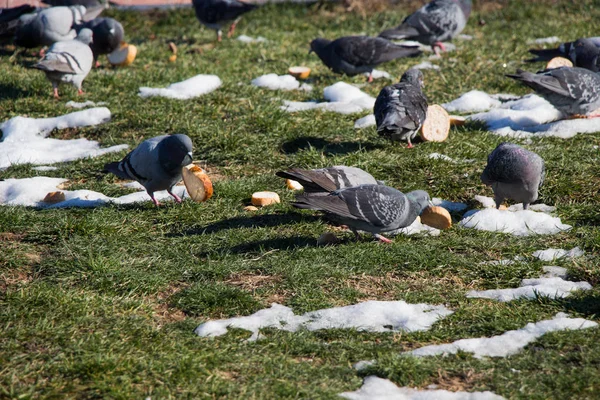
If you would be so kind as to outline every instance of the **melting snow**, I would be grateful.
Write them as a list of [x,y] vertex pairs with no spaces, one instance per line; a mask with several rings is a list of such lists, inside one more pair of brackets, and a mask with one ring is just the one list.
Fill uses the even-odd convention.
[[[88,207],[97,207],[111,202],[117,204],[128,204],[152,200],[145,191],[130,194],[116,198],[112,198],[98,192],[87,190],[78,190],[72,191],[60,189],[57,187],[68,180],[61,178],[37,177],[32,178],[16,179],[6,179],[0,182],[0,205],[21,206],[27,206],[45,208]],[[65,196],[65,201],[53,204],[41,202],[49,192],[61,191]],[[172,199],[166,191],[155,192],[155,198],[160,201]],[[183,198],[187,193],[184,186],[175,186],[173,192]]]
[[236,40],[240,41],[244,43],[248,43],[265,42],[267,41],[267,39],[261,36],[259,36],[256,38],[251,37],[246,35],[239,35]]
[[365,369],[368,367],[376,365],[376,360],[362,360],[353,364],[352,366],[355,370],[360,371]]
[[388,232],[388,235],[393,236],[401,234],[406,235],[412,235],[422,233],[431,236],[440,236],[440,230],[421,223],[420,218],[417,218],[412,224],[407,227]]
[[40,166],[38,167],[34,167],[31,169],[38,171],[43,171],[41,172],[48,171],[53,171],[58,169],[57,167],[51,166]]
[[222,85],[222,82],[218,76],[214,75],[206,75],[200,74],[184,81],[171,84],[166,88],[160,88],[140,87],[140,91],[139,96],[143,98],[154,96],[158,96],[182,100],[194,98],[204,94],[210,93]]
[[319,310],[299,315],[295,315],[291,308],[275,303],[270,308],[261,310],[249,316],[204,322],[196,328],[195,333],[203,337],[211,337],[225,335],[229,327],[248,330],[252,332],[251,340],[257,340],[261,328],[272,327],[290,332],[294,332],[303,328],[311,331],[323,329],[347,329],[354,328],[360,331],[378,332],[407,331],[407,332],[428,330],[437,320],[454,313],[442,305],[414,304],[409,304],[403,301],[368,301],[353,305]]
[[[533,211],[537,211],[546,213],[550,213],[556,211],[556,207],[540,203],[541,204],[533,204],[529,206],[529,209]],[[477,195],[473,198],[487,208],[494,208],[496,207],[494,199],[486,196]],[[509,211],[523,211],[523,204],[521,203],[511,205],[511,206],[506,209]]]
[[433,64],[429,61],[425,61],[423,62],[413,66],[412,68],[419,69],[427,69],[440,70],[440,66],[438,65]]
[[557,259],[566,258],[573,258],[582,256],[586,253],[578,247],[576,247],[570,250],[558,249],[552,248],[544,250],[539,250],[534,252],[533,256],[543,261],[552,261]]
[[[373,79],[381,79],[379,78],[391,79],[392,77],[388,72],[381,70],[373,69],[371,74],[372,74]],[[370,75],[369,72],[366,72],[362,74],[367,77]]]
[[120,151],[128,147],[127,145],[122,145],[101,149],[98,142],[85,139],[63,140],[46,138],[52,130],[57,129],[73,128],[97,125],[111,120],[111,113],[106,107],[100,107],[76,112],[53,118],[30,118],[18,116],[0,124],[0,129],[3,133],[2,142],[0,142],[0,170],[5,169],[13,165],[30,163],[38,165],[77,160],[82,158],[99,156],[108,153]]
[[529,45],[530,44],[550,44],[557,43],[561,41],[561,39],[556,36],[541,38],[540,38],[532,40],[528,40]]
[[316,103],[318,102],[305,102],[285,101],[281,109],[290,112],[294,112],[308,110],[318,108],[343,114],[348,114],[360,112],[367,110],[372,110],[375,102],[374,98],[363,92],[358,88],[344,82],[338,82],[333,85],[329,86],[324,89],[324,98],[329,102]]
[[[406,47],[418,47],[421,51],[428,52],[433,52],[433,50],[431,46],[422,44],[416,41],[412,41],[406,40],[408,41],[395,41],[393,42]],[[448,42],[443,42],[444,46],[446,50],[445,52],[451,52],[456,50],[456,46],[452,43]]]
[[79,109],[88,107],[103,106],[108,104],[109,103],[103,102],[96,102],[90,101],[80,102],[68,101],[65,105],[65,107]]
[[579,318],[569,318],[565,313],[559,313],[552,319],[528,324],[523,328],[506,332],[501,335],[481,338],[463,339],[447,344],[426,346],[406,353],[416,356],[429,356],[443,354],[455,354],[459,351],[473,353],[475,358],[490,357],[504,357],[518,353],[527,345],[546,333],[551,332],[565,330],[576,330],[596,327],[598,323]]
[[338,395],[351,400],[503,400],[504,398],[489,391],[481,392],[466,392],[460,391],[456,392],[452,392],[444,390],[420,390],[407,387],[398,387],[391,381],[374,376],[369,376],[364,379],[363,384],[358,390],[351,392],[345,392]]
[[448,103],[441,104],[443,105],[441,106],[449,112],[460,112],[462,113],[483,111],[498,107],[502,104],[500,101],[484,92],[476,90],[473,90],[462,95],[458,98]]
[[291,75],[278,75],[274,73],[261,76],[252,80],[251,84],[258,87],[262,87],[267,88],[273,90],[294,90],[298,89],[308,91],[312,91],[312,86],[307,84],[301,84],[296,78]]
[[355,121],[354,128],[359,129],[360,129],[376,125],[376,122],[374,114],[370,114],[366,116]]
[[472,35],[460,34],[455,37],[460,40],[464,40],[468,41],[473,40],[473,36]]
[[568,230],[572,228],[571,226],[561,222],[560,218],[551,216],[545,213],[526,210],[512,212],[507,210],[500,210],[490,208],[483,210],[472,210],[466,213],[463,218],[459,223],[463,227],[487,231],[499,232],[511,234],[517,236],[528,236],[534,234],[553,234]]

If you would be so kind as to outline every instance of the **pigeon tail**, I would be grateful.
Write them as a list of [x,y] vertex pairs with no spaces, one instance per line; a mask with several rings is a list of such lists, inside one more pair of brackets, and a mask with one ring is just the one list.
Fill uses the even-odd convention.
[[119,168],[121,162],[110,162],[112,163],[105,164],[104,168],[103,173],[111,173],[120,178],[123,179],[131,180],[132,178],[124,171]]
[[537,57],[530,59],[524,61],[528,62],[533,62],[548,61],[556,57],[563,57],[566,55],[557,48],[555,49],[539,49],[541,50],[533,49],[528,50],[531,53]]
[[295,168],[287,171],[278,171],[276,175],[283,178],[298,181],[304,188],[305,193],[328,193],[337,190],[336,184],[322,173],[313,171]]

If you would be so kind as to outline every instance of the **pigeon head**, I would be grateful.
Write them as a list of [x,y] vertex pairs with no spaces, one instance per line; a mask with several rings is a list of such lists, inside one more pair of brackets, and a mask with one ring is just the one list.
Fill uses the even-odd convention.
[[80,30],[76,38],[76,40],[77,40],[87,45],[89,45],[94,42],[93,41],[93,31],[87,28],[83,28],[85,29]]
[[310,49],[309,53],[314,51],[318,55],[323,54],[323,49],[328,45],[332,42],[331,41],[327,39],[322,38],[318,38],[313,40],[310,44],[311,49]]
[[591,39],[579,39],[574,42],[569,51],[569,57],[576,66],[588,69],[598,73],[598,58],[600,55],[600,50]]
[[192,161],[192,141],[187,135],[181,134],[175,134],[167,137],[158,144],[158,150],[159,162],[166,172],[178,172],[183,167],[190,164]]
[[402,75],[400,82],[404,82],[409,83],[420,88],[424,87],[424,78],[422,73],[420,69],[412,68],[408,70]]
[[425,191],[421,190],[415,190],[417,191],[412,191],[406,194],[406,196],[413,204],[417,206],[418,214],[419,214],[426,208],[431,205],[430,195]]

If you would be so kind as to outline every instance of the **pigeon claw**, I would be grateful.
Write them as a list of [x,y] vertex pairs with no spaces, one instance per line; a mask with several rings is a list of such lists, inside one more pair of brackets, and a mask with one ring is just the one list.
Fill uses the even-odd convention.
[[58,88],[54,88],[53,91],[53,96],[55,99],[59,99]]
[[389,244],[393,243],[392,240],[389,239],[379,234],[374,234],[374,237],[384,243]]
[[232,23],[228,31],[227,36],[229,38],[231,38],[234,32],[236,27],[237,21],[236,21]]
[[175,201],[178,203],[182,203],[183,200],[177,195],[171,191],[170,190],[166,191],[173,197],[174,197]]
[[372,72],[370,72],[367,80],[368,83],[372,83],[373,81],[373,77]]

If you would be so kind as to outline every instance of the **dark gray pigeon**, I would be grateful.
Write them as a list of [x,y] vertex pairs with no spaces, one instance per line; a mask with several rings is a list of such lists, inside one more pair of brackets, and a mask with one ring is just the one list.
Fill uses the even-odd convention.
[[25,4],[20,6],[11,8],[0,8],[0,37],[13,37],[20,23],[20,18],[22,15],[31,13],[35,11],[35,7]]
[[414,40],[426,45],[431,45],[437,56],[439,54],[439,49],[446,51],[442,42],[450,40],[460,33],[465,27],[471,12],[472,0],[433,0],[412,14],[405,18],[403,22],[395,28],[382,31],[379,36],[392,40]]
[[530,62],[548,61],[555,57],[561,57],[569,59],[573,62],[574,66],[583,68],[598,72],[600,69],[600,63],[598,55],[600,52],[600,37],[592,37],[588,38],[582,38],[575,41],[562,43],[559,47],[551,49],[531,49],[528,51],[537,57],[525,61]]
[[597,74],[586,69],[574,67],[562,67],[559,68],[541,71],[535,74],[518,69],[515,75],[505,75],[521,82],[535,90],[535,92],[544,98],[560,111],[568,117],[592,117],[599,116],[600,111],[596,111],[600,108],[600,76]]
[[87,8],[100,7],[104,7],[106,6],[97,0],[42,0],[42,3],[55,7],[58,6],[70,6],[81,5]]
[[358,230],[369,232],[378,239],[387,243],[392,242],[379,234],[384,232],[393,231],[411,225],[421,213],[431,203],[427,192],[419,190],[404,194],[396,189],[383,185],[375,185],[363,185],[337,190],[326,196],[316,196],[308,194],[297,195],[294,206],[299,208],[325,211],[333,216],[336,221],[349,227],[355,234],[358,240]]
[[369,173],[359,168],[344,166],[335,166],[326,168],[309,170],[306,169],[294,168],[287,171],[278,171],[276,175],[283,178],[298,181],[304,188],[304,194],[321,195],[326,195],[336,190],[351,187],[368,184],[381,184],[382,182],[378,181]]
[[505,142],[500,144],[496,148],[488,157],[488,163],[481,176],[481,181],[485,184],[492,187],[494,194],[494,199],[498,209],[505,199],[511,199],[517,202],[523,203],[523,208],[527,209],[531,203],[538,199],[538,191],[543,183],[545,175],[545,170],[544,161],[540,156],[517,145]]
[[247,3],[236,0],[192,0],[197,19],[204,25],[211,29],[214,29],[217,33],[217,39],[220,43],[222,39],[222,25],[231,23],[228,33],[228,38],[232,35],[238,22],[242,15],[258,7],[257,5]]
[[426,118],[428,105],[426,97],[422,94],[423,80],[423,73],[418,69],[410,69],[403,74],[399,83],[384,87],[379,94],[374,105],[374,113],[377,127],[377,131],[380,136],[386,137],[394,141],[407,141],[409,149],[413,147],[411,141],[417,134]]
[[182,168],[192,163],[192,141],[187,135],[181,134],[155,136],[146,140],[129,153],[122,161],[105,164],[103,172],[112,173],[121,179],[134,180],[143,185],[156,206],[161,204],[154,198],[154,192],[165,190],[178,202],[182,202],[181,198],[172,192],[172,188],[182,179]]
[[370,74],[368,81],[372,83],[372,70],[378,65],[402,57],[410,57],[419,55],[422,52],[417,48],[413,46],[408,47],[397,45],[385,39],[377,37],[359,36],[347,36],[332,41],[322,38],[317,38],[311,42],[311,51],[315,52],[324,64],[336,73],[343,73],[351,76],[367,72]]
[[124,36],[124,30],[121,24],[113,18],[96,18],[77,27],[77,31],[86,28],[91,29],[93,33],[93,41],[90,46],[94,55],[94,60],[97,60],[100,55],[113,53],[112,52],[120,47],[122,41]]
[[50,45],[56,42],[74,39],[78,35],[74,26],[95,18],[104,8],[99,8],[88,10],[83,6],[73,6],[69,7],[52,7],[44,9],[36,13],[23,15],[20,19],[20,27],[17,29],[15,37],[15,44],[22,47],[31,48]]
[[89,45],[92,40],[92,31],[88,29],[82,29],[76,39],[57,42],[52,45],[48,50],[45,55],[33,68],[39,69],[45,72],[46,76],[52,84],[55,98],[58,98],[58,87],[61,82],[70,83],[78,89],[78,93],[82,95],[82,83],[91,70],[93,62],[93,55]]

